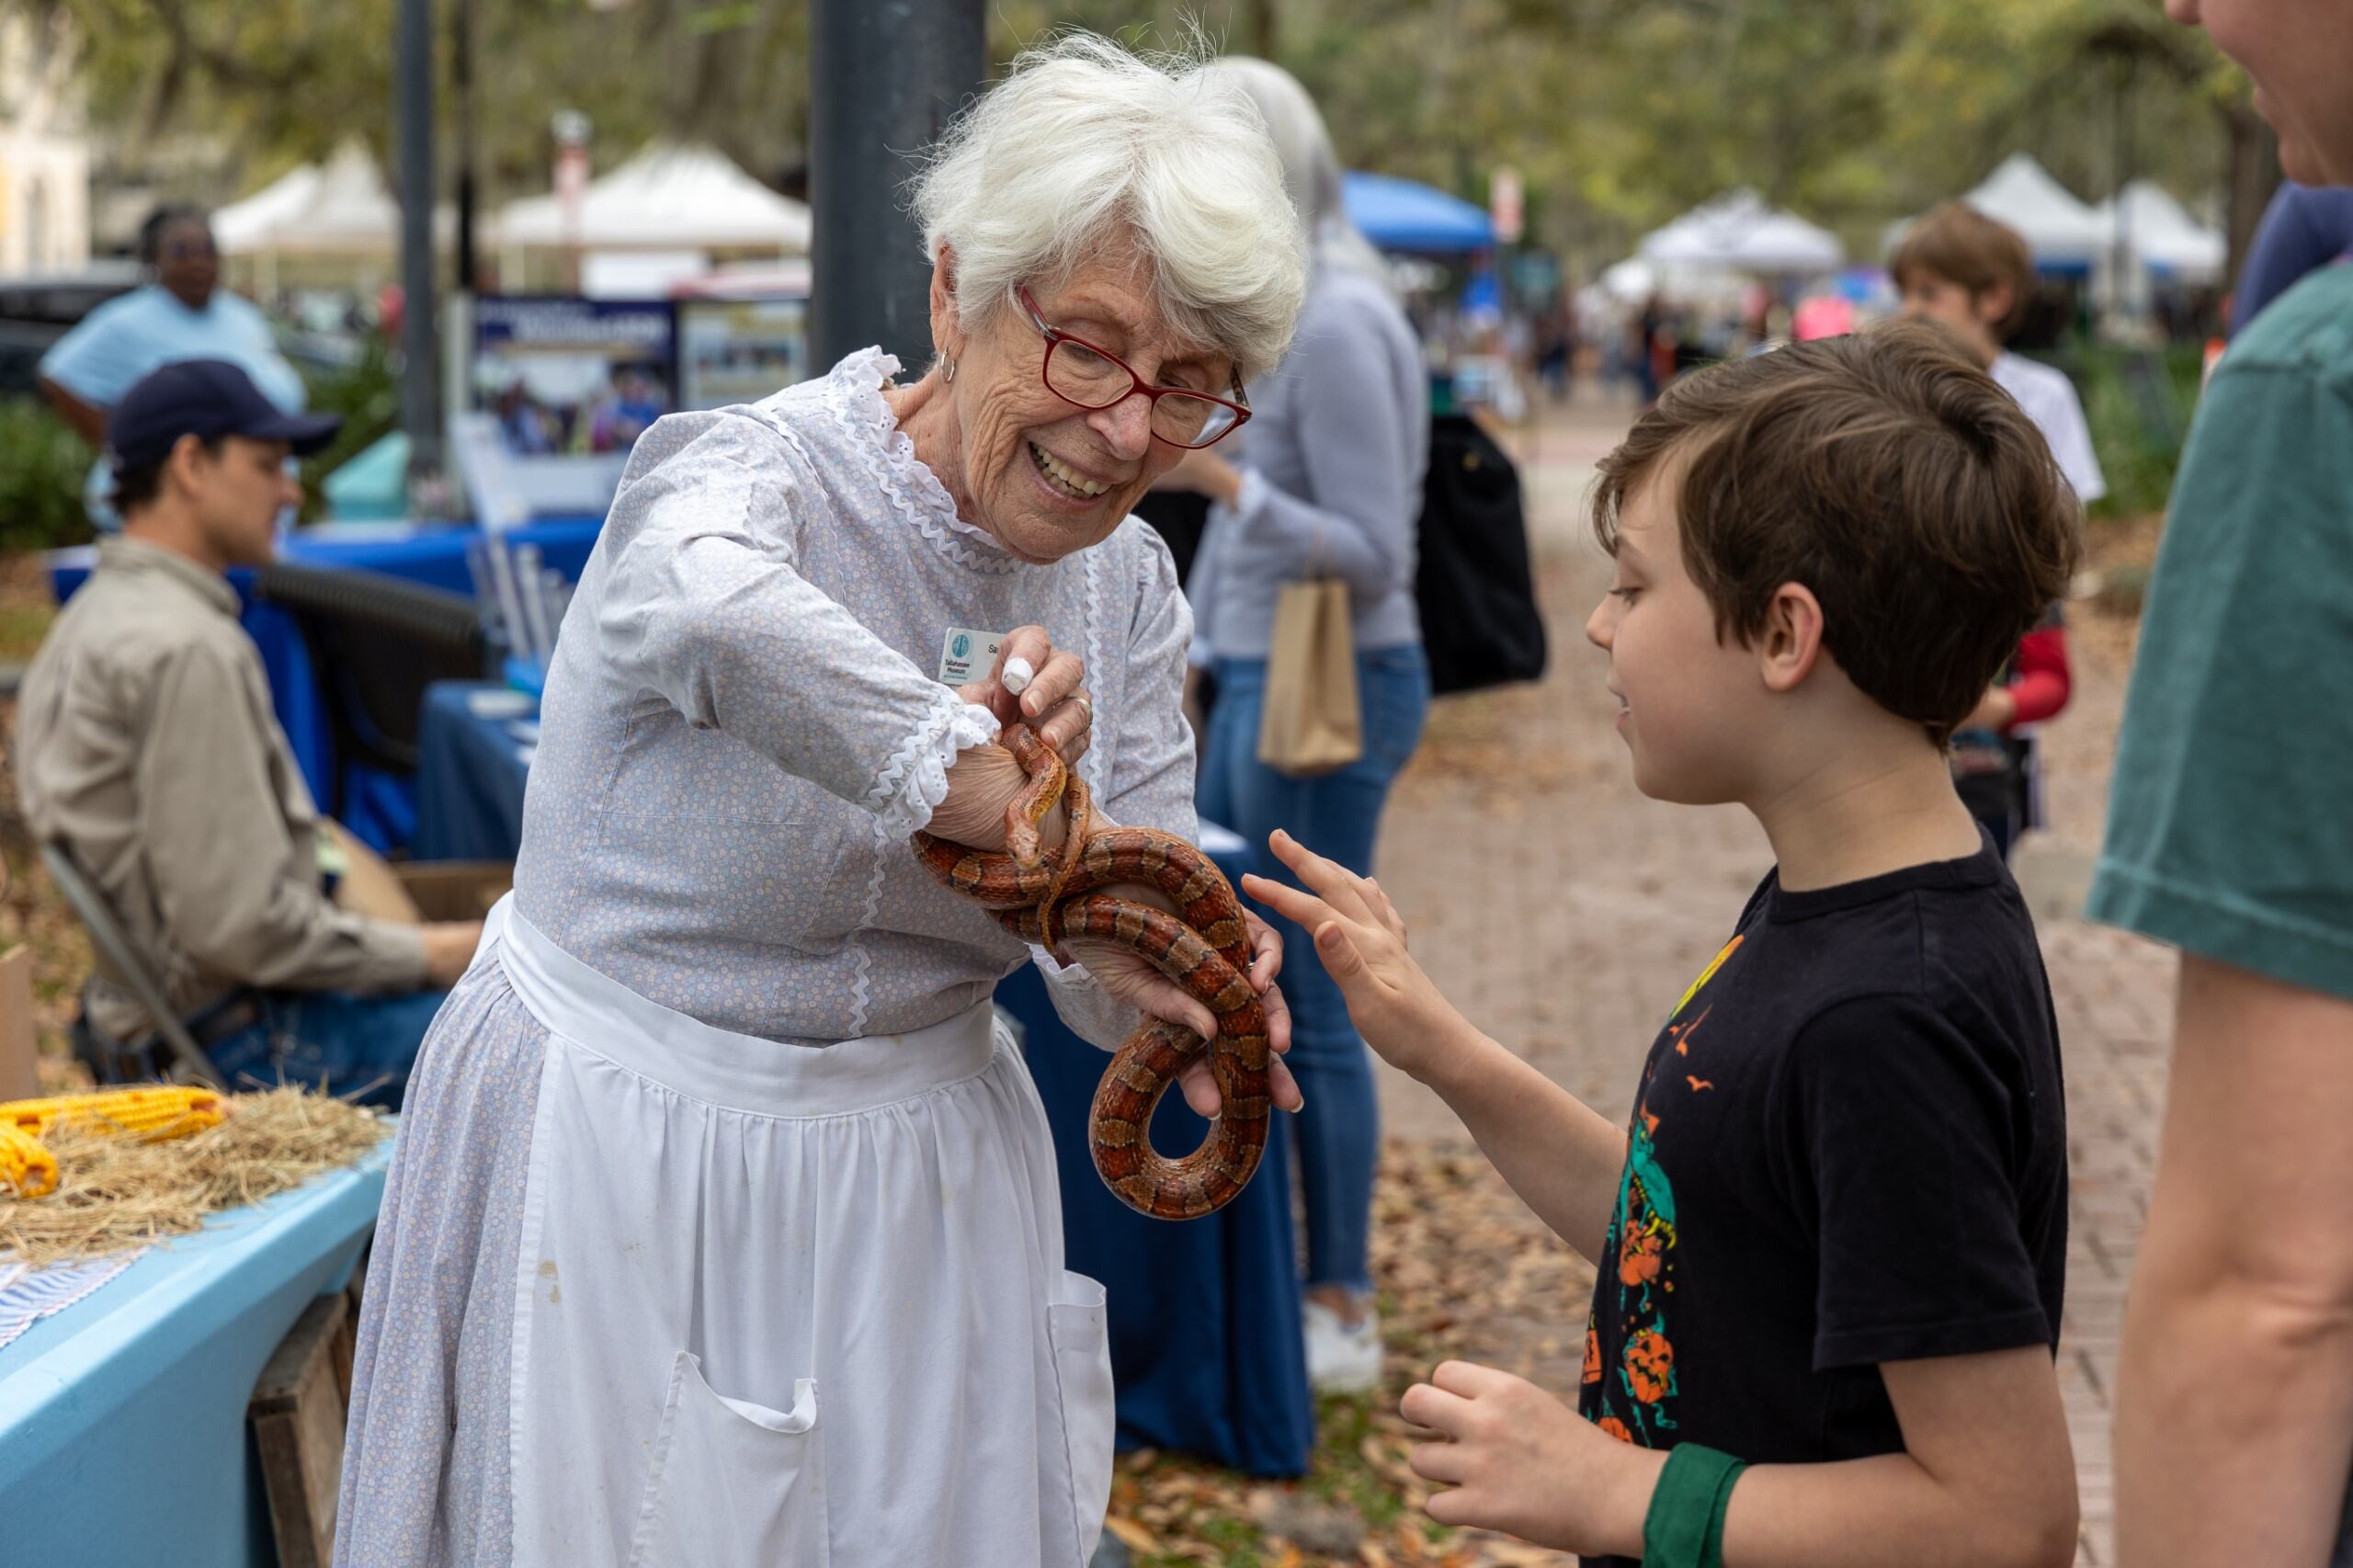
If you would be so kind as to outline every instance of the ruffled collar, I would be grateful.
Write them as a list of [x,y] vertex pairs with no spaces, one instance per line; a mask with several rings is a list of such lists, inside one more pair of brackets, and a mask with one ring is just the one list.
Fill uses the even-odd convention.
[[912,439],[899,426],[895,414],[882,395],[882,388],[900,371],[900,360],[875,346],[855,351],[839,361],[826,378],[827,402],[851,446],[864,457],[870,475],[896,511],[917,528],[939,551],[963,567],[988,573],[1007,573],[1023,564],[988,533],[959,517],[954,503],[935,472],[917,458]]

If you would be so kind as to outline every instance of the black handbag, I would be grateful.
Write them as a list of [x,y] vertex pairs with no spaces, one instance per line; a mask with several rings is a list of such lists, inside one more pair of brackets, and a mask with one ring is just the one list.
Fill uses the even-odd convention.
[[1418,526],[1416,597],[1434,694],[1459,692],[1540,678],[1546,666],[1547,641],[1543,618],[1536,601],[1519,477],[1510,459],[1472,418],[1459,414],[1434,416],[1423,508]]

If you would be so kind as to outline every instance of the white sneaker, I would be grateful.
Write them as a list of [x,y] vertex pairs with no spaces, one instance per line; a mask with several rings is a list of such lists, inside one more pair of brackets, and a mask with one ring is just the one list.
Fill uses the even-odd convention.
[[1378,1314],[1368,1308],[1360,1322],[1349,1327],[1334,1309],[1312,1300],[1304,1302],[1303,1322],[1307,1368],[1312,1386],[1322,1392],[1365,1392],[1378,1388],[1382,1373],[1382,1348]]

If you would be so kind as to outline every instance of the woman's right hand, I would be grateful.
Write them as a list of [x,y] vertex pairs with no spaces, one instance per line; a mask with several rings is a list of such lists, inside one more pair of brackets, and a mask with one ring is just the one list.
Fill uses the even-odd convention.
[[[986,708],[1004,724],[1027,722],[1068,765],[1074,766],[1092,743],[1093,702],[1081,687],[1085,665],[1075,654],[1054,649],[1043,628],[1033,625],[1018,628],[1005,638],[990,675],[956,687],[960,699]],[[938,838],[990,851],[1005,847],[1005,813],[1028,786],[1029,778],[1006,747],[995,745],[966,749],[948,770],[949,794],[934,811],[926,830]],[[1039,825],[1041,842],[1058,846],[1066,834],[1067,815],[1059,804]],[[1035,672],[1017,695],[1006,687],[1004,671],[1017,657]]]
[[[1093,698],[1083,689],[1084,664],[1075,653],[1055,648],[1042,627],[1025,625],[1007,634],[1000,645],[997,660],[987,676],[957,687],[958,696],[966,702],[988,708],[1002,724],[1027,723],[1069,765],[1074,765],[1092,742]],[[1017,695],[1006,687],[1005,671],[1017,658],[1033,673]]]

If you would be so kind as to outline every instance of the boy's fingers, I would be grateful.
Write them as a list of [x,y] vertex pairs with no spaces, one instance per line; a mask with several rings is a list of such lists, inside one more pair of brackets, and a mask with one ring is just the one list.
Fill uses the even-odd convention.
[[1461,1483],[1465,1478],[1468,1469],[1466,1456],[1461,1445],[1449,1442],[1416,1444],[1409,1452],[1409,1465],[1415,1473],[1426,1479],[1445,1483]]
[[1361,891],[1361,879],[1347,868],[1315,853],[1279,828],[1269,837],[1270,847],[1304,884],[1334,906],[1337,913],[1361,919],[1372,918]]
[[1326,922],[1315,931],[1313,939],[1317,954],[1328,976],[1346,992],[1352,981],[1364,972],[1367,964],[1350,932],[1336,918]]
[[1500,1384],[1511,1381],[1510,1375],[1479,1364],[1458,1360],[1450,1360],[1438,1364],[1431,1375],[1432,1383],[1443,1392],[1467,1399],[1476,1397],[1491,1392]]
[[1310,931],[1336,913],[1313,894],[1251,873],[1245,873],[1243,890],[1245,894]]
[[1451,1437],[1460,1430],[1469,1409],[1469,1402],[1430,1383],[1416,1383],[1408,1389],[1400,1403],[1400,1414],[1412,1424]]
[[1375,919],[1399,939],[1401,945],[1406,945],[1407,937],[1404,925],[1390,899],[1375,879],[1366,878],[1364,884],[1367,903]]

